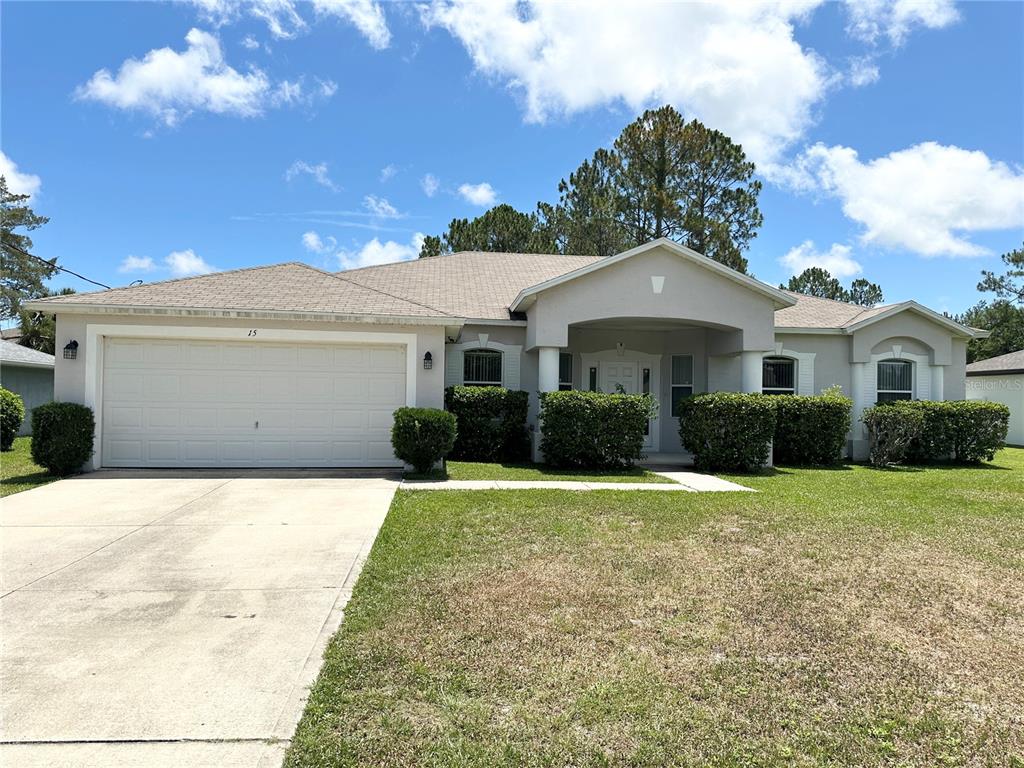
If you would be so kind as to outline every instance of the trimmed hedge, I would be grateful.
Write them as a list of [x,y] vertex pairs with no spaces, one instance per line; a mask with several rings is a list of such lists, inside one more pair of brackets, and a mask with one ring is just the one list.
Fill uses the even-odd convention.
[[77,472],[92,455],[95,424],[93,411],[88,407],[77,403],[63,402],[51,402],[34,408],[32,412],[32,433],[31,452],[33,461],[47,469],[51,474],[66,475]]
[[510,390],[499,387],[478,387],[455,386],[445,389],[445,409],[455,415],[458,435],[451,455],[451,459],[488,462],[502,461],[513,462],[528,460],[530,453],[530,441],[527,423],[529,396],[527,392]]
[[557,391],[540,394],[541,406],[540,419],[542,427],[541,449],[548,464],[559,467],[602,468],[628,466],[641,458],[645,431],[655,411],[654,399],[647,395],[609,394],[585,391]]
[[776,430],[776,412],[775,397],[769,395],[717,392],[706,394],[699,394],[681,401],[679,434],[684,447],[693,454],[696,468],[704,470],[722,470],[749,471],[767,465],[771,443]]
[[[1002,404],[983,401],[898,401],[880,404],[866,410],[862,419],[867,426],[872,446],[878,441],[893,440],[892,431],[899,427],[902,442],[907,441],[899,455],[879,454],[885,463],[928,463],[946,461],[961,463],[975,463],[992,460],[997,450],[1003,446],[1008,430],[1009,408]],[[908,441],[904,435],[912,431]],[[872,455],[872,463],[878,463]]]
[[400,459],[413,466],[418,473],[425,473],[429,471],[452,450],[456,437],[456,419],[452,414],[440,409],[403,407],[395,410],[391,438],[395,454]]
[[861,420],[867,427],[869,439],[869,462],[876,466],[885,466],[902,463],[907,456],[913,441],[917,439],[924,427],[924,414],[920,409],[914,408],[912,401],[893,401],[864,409]]
[[796,465],[834,465],[840,461],[845,447],[851,422],[852,400],[838,395],[825,394],[818,396],[778,395],[772,397],[776,410],[776,424],[773,443],[774,463]]
[[0,451],[11,451],[15,437],[16,438],[25,414],[24,404],[22,398],[16,394],[4,388],[0,388]]

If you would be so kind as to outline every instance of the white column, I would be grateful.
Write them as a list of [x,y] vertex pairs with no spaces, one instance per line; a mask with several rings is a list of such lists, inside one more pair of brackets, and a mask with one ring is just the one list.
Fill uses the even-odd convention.
[[867,407],[865,381],[866,363],[851,363],[851,396],[852,402],[851,425],[851,435],[854,440],[864,439],[864,429],[859,420],[863,411]]
[[763,356],[761,352],[755,351],[745,351],[740,354],[741,360],[741,391],[745,393],[760,393],[762,390],[763,373],[762,375],[763,363]]
[[558,391],[559,382],[559,347],[538,347],[538,389],[542,392]]
[[930,399],[934,401],[940,401],[944,400],[943,387],[945,366],[937,365],[931,366],[931,386]]

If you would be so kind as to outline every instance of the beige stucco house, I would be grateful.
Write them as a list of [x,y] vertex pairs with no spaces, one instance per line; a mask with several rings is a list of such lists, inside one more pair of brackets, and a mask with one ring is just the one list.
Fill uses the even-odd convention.
[[[530,419],[536,423],[536,392],[570,389],[653,393],[661,407],[648,432],[646,450],[654,457],[681,453],[674,404],[689,394],[710,391],[817,393],[836,384],[853,399],[855,415],[881,398],[964,399],[966,340],[980,334],[912,301],[872,309],[785,292],[734,271],[673,242],[658,240],[609,258],[472,252],[333,273],[293,263],[34,301],[30,307],[57,315],[58,346],[78,342],[74,360],[57,355],[55,397],[89,404],[97,413],[95,467],[281,466],[394,466],[389,437],[392,410],[404,404],[441,408],[445,386],[455,384],[500,385],[534,393]],[[858,458],[867,452],[862,426],[856,423],[849,436],[849,451]]]
[[966,368],[966,399],[983,400],[1005,404],[1011,410],[1006,441],[1009,445],[1024,446],[1024,350],[1010,353],[969,364]]
[[19,428],[19,435],[31,435],[32,409],[53,400],[55,356],[0,338],[0,386],[21,396],[25,410],[25,415]]

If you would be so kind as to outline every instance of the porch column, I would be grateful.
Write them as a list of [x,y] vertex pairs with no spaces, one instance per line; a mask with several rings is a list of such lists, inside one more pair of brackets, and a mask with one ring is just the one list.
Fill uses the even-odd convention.
[[865,380],[867,363],[855,362],[851,364],[851,393],[852,405],[850,434],[851,438],[850,454],[852,458],[863,458],[865,434],[864,427],[860,420],[863,410],[868,406]]
[[559,381],[559,347],[538,347],[538,388],[540,392],[558,391]]
[[745,351],[740,354],[741,360],[741,391],[745,393],[760,393],[762,389],[762,380],[763,356],[761,352],[755,351]]
[[944,393],[943,391],[945,366],[937,365],[931,366],[931,388],[930,399],[934,401],[940,401],[944,400]]

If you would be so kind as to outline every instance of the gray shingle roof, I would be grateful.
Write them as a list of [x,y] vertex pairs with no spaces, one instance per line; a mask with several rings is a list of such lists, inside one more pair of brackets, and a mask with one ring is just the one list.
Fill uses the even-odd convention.
[[36,367],[53,367],[55,359],[53,355],[48,354],[5,340],[0,340],[0,365],[26,365]]
[[977,375],[993,373],[999,373],[1020,372],[1024,371],[1024,350],[1021,350],[969,364],[966,369],[968,375]]
[[229,310],[300,312],[384,316],[443,317],[449,314],[432,306],[349,281],[345,276],[322,271],[298,262],[237,270],[95,292],[48,298],[37,302],[62,306],[95,305],[110,307],[157,307]]
[[843,302],[809,296],[790,291],[784,291],[799,302],[794,306],[775,311],[775,328],[843,328],[870,318],[887,310],[890,306],[881,306],[870,308]]
[[452,315],[473,319],[510,319],[509,308],[521,290],[598,261],[601,257],[565,255],[474,252],[461,252],[442,256],[352,270],[340,273],[358,284],[382,290],[433,306],[441,307]]

